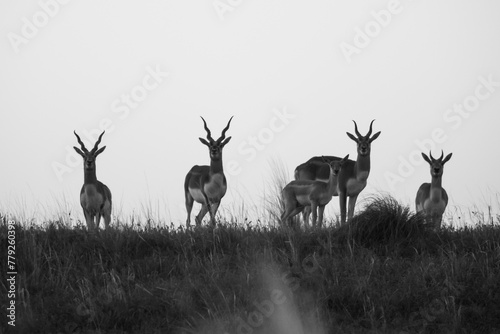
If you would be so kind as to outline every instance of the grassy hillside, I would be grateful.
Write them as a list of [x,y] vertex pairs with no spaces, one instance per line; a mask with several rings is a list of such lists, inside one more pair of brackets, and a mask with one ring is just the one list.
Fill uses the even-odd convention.
[[[428,228],[422,219],[390,198],[376,199],[347,226],[295,231],[289,229],[222,224],[214,229],[207,227],[191,229],[120,227],[96,234],[87,232],[85,228],[68,228],[54,221],[43,227],[15,225],[17,270],[16,287],[16,331],[24,333],[352,333],[475,333],[500,332],[500,222],[457,230],[448,228],[435,232]],[[8,219],[3,216],[0,226],[1,258],[6,260]],[[0,288],[3,297],[9,292],[3,273]],[[12,330],[3,316],[1,331]],[[3,311],[7,306],[5,298],[1,298]]]

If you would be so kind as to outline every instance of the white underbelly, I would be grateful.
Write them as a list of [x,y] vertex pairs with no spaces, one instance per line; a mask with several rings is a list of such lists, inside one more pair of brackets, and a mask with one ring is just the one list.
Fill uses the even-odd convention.
[[209,182],[205,183],[204,188],[204,190],[209,199],[218,200],[222,198],[225,195],[227,188],[226,184],[224,182],[224,178],[222,174],[216,174],[211,176]]
[[297,195],[296,198],[298,203],[303,206],[309,206],[311,204],[310,201],[308,193],[303,195]]
[[201,190],[200,189],[190,188],[189,187],[189,192],[190,194],[196,202],[201,203],[205,203],[205,198]]
[[188,188],[191,195],[196,202],[200,203],[205,204],[206,200],[205,195],[208,197],[209,201],[214,202],[219,202],[221,198],[226,194],[227,187],[224,183],[223,175],[219,174],[215,174],[210,178],[209,182],[206,182],[203,186],[203,190],[196,188]]
[[104,200],[103,196],[99,193],[97,191],[96,187],[93,185],[86,185],[83,192],[80,197],[82,207],[86,210],[96,212],[98,212],[103,204]]

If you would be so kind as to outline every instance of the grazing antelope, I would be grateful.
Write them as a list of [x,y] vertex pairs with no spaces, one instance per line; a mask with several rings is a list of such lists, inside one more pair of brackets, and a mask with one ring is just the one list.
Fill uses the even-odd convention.
[[108,229],[111,218],[112,198],[111,193],[109,188],[101,182],[97,180],[96,173],[96,165],[95,161],[97,156],[105,150],[106,146],[98,149],[98,146],[105,131],[102,132],[90,153],[84,145],[77,133],[73,131],[81,147],[81,149],[74,147],[75,151],[83,157],[84,161],[84,182],[80,194],[80,201],[89,231],[94,229],[98,230],[101,217],[105,218],[104,219],[105,228]]
[[186,176],[184,185],[185,197],[185,202],[187,213],[186,227],[190,227],[190,217],[194,201],[202,204],[201,210],[195,219],[196,225],[200,225],[207,212],[210,212],[211,223],[214,227],[216,225],[215,216],[221,201],[226,192],[227,186],[226,178],[223,172],[222,153],[223,147],[230,141],[231,137],[225,138],[226,132],[229,128],[231,121],[233,117],[231,117],[227,125],[223,130],[221,135],[216,141],[211,137],[211,133],[207,126],[206,121],[202,118],[207,135],[207,140],[200,138],[198,139],[209,148],[210,162],[210,166],[202,166],[194,165]]
[[428,222],[429,220],[435,228],[439,228],[441,225],[442,217],[448,202],[448,196],[446,191],[442,186],[443,165],[451,158],[452,153],[448,154],[443,160],[444,151],[439,159],[434,159],[432,155],[429,151],[430,159],[426,154],[422,153],[424,160],[430,164],[431,183],[423,183],[418,189],[415,201],[416,205],[416,211],[424,213]]
[[[338,177],[338,192],[333,196],[339,196],[339,201],[341,213],[341,223],[346,223],[346,213],[347,197],[349,197],[348,216],[349,221],[352,219],[357,198],[361,191],[366,187],[367,181],[370,171],[370,161],[371,143],[380,136],[380,131],[371,136],[373,120],[371,121],[369,132],[363,137],[359,132],[356,122],[354,120],[356,137],[347,131],[348,137],[357,143],[357,161],[347,160],[344,164],[342,169]],[[327,182],[330,171],[327,164],[323,163],[323,159],[330,161],[336,161],[342,159],[334,156],[317,157],[317,156],[298,166],[295,170],[295,180],[314,180]]]
[[[312,211],[312,224],[315,228],[317,221],[320,228],[323,220],[323,215],[325,207],[331,200],[334,194],[338,193],[338,177],[343,165],[347,161],[349,154],[340,160],[323,160],[329,168],[329,178],[327,183],[321,181],[305,180],[296,180],[292,181],[283,188],[282,195],[285,209],[281,217],[282,224],[285,224],[295,215],[302,211],[304,212],[304,224],[307,225],[309,213]],[[305,207],[310,207],[310,211],[304,210]]]

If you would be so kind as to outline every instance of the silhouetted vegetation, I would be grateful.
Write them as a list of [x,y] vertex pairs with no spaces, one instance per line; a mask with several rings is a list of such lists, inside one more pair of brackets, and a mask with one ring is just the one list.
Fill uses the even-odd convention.
[[[480,333],[500,331],[500,222],[458,229],[449,228],[433,231],[421,217],[389,197],[373,199],[348,225],[303,230],[223,223],[214,228],[204,226],[191,229],[164,227],[142,228],[121,226],[91,234],[83,227],[69,228],[55,221],[42,227],[16,223],[16,260],[18,265],[16,307],[16,329],[22,333],[365,333]],[[6,258],[7,218],[3,217],[0,225],[1,257]],[[6,295],[6,284],[1,284],[2,295]],[[7,305],[2,297],[2,310]],[[0,325],[6,328],[5,319]]]

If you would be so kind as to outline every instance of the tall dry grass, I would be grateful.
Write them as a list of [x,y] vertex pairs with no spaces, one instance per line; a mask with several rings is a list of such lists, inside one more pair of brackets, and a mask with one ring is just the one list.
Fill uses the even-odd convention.
[[[17,289],[17,330],[26,333],[83,333],[87,332],[170,333],[350,333],[426,332],[481,333],[500,331],[500,221],[456,229],[448,227],[437,231],[430,230],[419,216],[391,197],[376,197],[367,201],[366,208],[360,209],[351,224],[345,226],[292,230],[265,224],[254,226],[227,222],[215,228],[205,227],[189,229],[158,224],[124,225],[97,233],[89,233],[83,225],[73,228],[58,221],[46,221],[43,227],[16,223],[16,260],[18,264]],[[2,215],[0,226],[1,257],[5,258],[6,233],[8,217]],[[1,284],[1,294],[6,295],[6,285]],[[5,320],[0,325],[3,332],[7,329]],[[5,299],[0,299],[2,309],[6,308]]]

